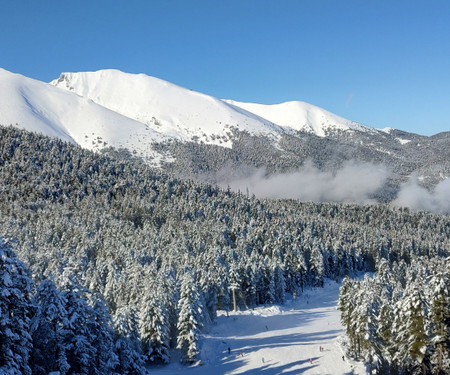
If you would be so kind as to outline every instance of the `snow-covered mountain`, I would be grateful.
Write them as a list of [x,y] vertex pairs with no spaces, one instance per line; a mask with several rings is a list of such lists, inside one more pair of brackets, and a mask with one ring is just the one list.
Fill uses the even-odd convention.
[[234,129],[248,132],[252,134],[268,136],[276,140],[284,130],[269,121],[243,109],[228,104],[216,98],[184,88],[160,79],[141,74],[130,74],[115,70],[102,70],[95,72],[71,73],[62,73],[60,78],[51,82],[54,86],[70,91],[123,115],[145,124],[158,132],[175,139],[183,141],[202,141],[208,144],[215,144],[231,148],[231,130]]
[[140,122],[120,114],[80,96],[57,88],[47,83],[32,79],[0,69],[0,125],[14,125],[24,129],[59,138],[92,150],[109,146],[129,148],[141,155],[148,157],[152,155],[151,144],[156,141],[161,141],[165,139],[162,135]]
[[290,128],[297,131],[306,131],[321,137],[325,137],[329,132],[337,130],[348,131],[355,130],[374,133],[378,131],[377,130],[343,118],[314,105],[305,102],[297,101],[286,102],[279,104],[267,105],[252,103],[246,103],[229,100],[224,100],[229,104],[248,111],[279,125],[285,128]]
[[152,142],[159,142],[171,139],[199,142],[231,148],[233,141],[233,131],[242,131],[252,135],[267,137],[276,143],[283,134],[304,131],[323,137],[331,130],[354,130],[372,132],[376,130],[342,118],[320,108],[304,102],[290,102],[274,105],[265,105],[223,100],[184,88],[160,79],[141,74],[130,74],[115,70],[101,70],[96,72],[64,73],[57,79],[48,84],[0,69],[0,124],[16,124],[23,128],[77,143],[83,147],[94,149],[103,145],[99,140],[115,147],[124,147],[141,154],[147,154]]
[[200,177],[211,182],[217,181],[213,174],[257,168],[263,168],[270,173],[294,171],[309,160],[321,170],[335,171],[349,160],[388,165],[397,184],[414,172],[426,186],[434,186],[450,175],[450,137],[445,133],[427,137],[391,129],[377,130],[338,116],[316,106],[298,101],[269,105],[222,100],[143,74],[130,74],[115,70],[101,70],[96,72],[64,73],[49,84],[0,69],[0,124],[15,126],[75,143],[85,148],[95,150],[110,146],[117,149],[123,148],[153,164],[187,177]]
[[116,70],[102,70],[97,72],[63,73],[60,78],[50,83],[56,86],[74,92],[105,107],[153,127],[167,135],[185,141],[199,139],[209,144],[218,144],[229,147],[228,130],[233,128],[257,135],[265,135],[277,139],[281,133],[296,131],[307,131],[322,137],[332,130],[354,130],[372,132],[376,130],[338,116],[316,106],[302,102],[289,102],[273,105],[266,105],[238,102],[231,100],[222,100],[172,84],[162,80],[142,74],[129,74]]

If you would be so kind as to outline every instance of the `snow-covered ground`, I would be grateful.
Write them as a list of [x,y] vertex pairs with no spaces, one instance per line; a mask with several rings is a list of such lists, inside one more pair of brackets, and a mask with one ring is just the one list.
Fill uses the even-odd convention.
[[346,131],[351,130],[355,130],[372,133],[376,133],[375,129],[363,125],[346,119],[336,115],[321,108],[301,101],[293,101],[276,104],[268,105],[253,103],[246,103],[229,100],[223,100],[233,106],[241,108],[272,122],[284,128],[289,128],[298,131],[304,131],[312,133],[320,137],[325,137],[328,130],[341,130]]
[[[284,306],[275,306],[234,313],[228,317],[223,313],[219,313],[217,321],[211,328],[209,333],[203,336],[201,351],[201,366],[185,367],[177,363],[156,369],[152,369],[152,373],[169,375],[181,372],[194,375],[201,374],[281,374],[365,374],[363,365],[347,358],[343,359],[343,352],[337,340],[343,333],[339,318],[339,312],[336,308],[340,284],[330,281],[321,289],[306,290],[304,294],[297,299],[289,301]],[[232,350],[228,355],[228,346]]]

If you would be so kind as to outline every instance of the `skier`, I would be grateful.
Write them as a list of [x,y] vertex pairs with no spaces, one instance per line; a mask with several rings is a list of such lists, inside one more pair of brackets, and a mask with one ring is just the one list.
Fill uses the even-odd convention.
[[344,355],[343,357],[342,355],[342,360],[345,361]]
[[240,353],[241,357],[243,357],[243,352],[241,350]]
[[309,362],[310,360],[310,364],[312,364],[312,358],[310,358]]
[[229,346],[228,348],[228,352],[230,355],[231,350]]

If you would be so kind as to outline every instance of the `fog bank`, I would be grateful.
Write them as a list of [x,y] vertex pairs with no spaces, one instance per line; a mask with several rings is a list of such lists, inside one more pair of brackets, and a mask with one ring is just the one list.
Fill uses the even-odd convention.
[[[335,172],[320,171],[309,162],[295,172],[267,175],[265,169],[254,170],[246,177],[235,179],[226,178],[219,181],[219,185],[230,188],[235,191],[248,192],[262,198],[279,198],[298,199],[304,201],[326,202],[369,203],[374,201],[370,198],[380,190],[385,183],[389,174],[385,166],[349,161],[343,167]],[[221,173],[222,177],[227,173]]]
[[407,183],[401,185],[401,187],[397,197],[392,203],[393,205],[398,206],[408,207],[415,210],[422,210],[440,213],[450,214],[450,177],[442,181],[431,191],[429,191],[418,184],[418,179],[414,176],[409,179]]

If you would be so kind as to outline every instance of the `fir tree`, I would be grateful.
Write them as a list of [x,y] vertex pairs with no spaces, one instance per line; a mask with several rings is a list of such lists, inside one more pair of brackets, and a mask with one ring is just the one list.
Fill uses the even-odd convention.
[[432,343],[434,347],[434,352],[431,359],[431,362],[433,373],[440,374],[450,373],[450,286],[450,280],[449,276],[441,271],[437,271],[437,274],[433,276],[430,283],[431,291],[431,303],[430,311]]
[[157,285],[154,283],[149,287],[141,304],[139,316],[139,329],[143,348],[143,352],[150,362],[157,363],[168,363],[169,361],[169,319],[167,305],[157,291]]
[[202,308],[200,304],[199,295],[192,275],[188,272],[186,272],[183,278],[181,286],[180,298],[178,304],[178,311],[179,309],[177,327],[178,331],[177,346],[182,352],[182,361],[184,362],[191,363],[195,361],[199,352],[198,344],[201,322],[199,318],[202,314]]
[[0,237],[0,372],[7,374],[31,374],[31,370],[28,363],[32,346],[29,333],[30,325],[30,315],[33,313],[30,299],[32,284],[28,269],[16,256],[9,246]]

